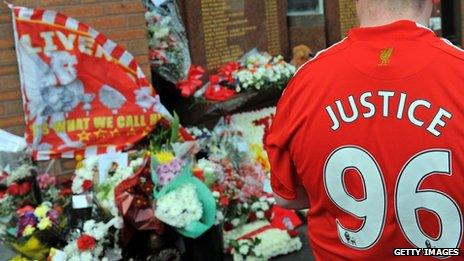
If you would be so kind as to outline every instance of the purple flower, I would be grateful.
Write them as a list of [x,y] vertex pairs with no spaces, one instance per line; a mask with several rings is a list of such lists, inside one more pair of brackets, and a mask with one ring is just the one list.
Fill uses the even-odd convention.
[[158,176],[158,180],[160,185],[163,186],[170,182],[174,177],[175,176],[174,173],[170,172],[165,172],[167,173],[159,173]]
[[59,216],[58,212],[54,210],[49,210],[51,211],[48,211],[47,215],[50,219],[53,222],[51,223],[57,224],[58,222],[58,216]]
[[17,233],[18,235],[22,235],[24,230],[27,225],[36,226],[38,222],[37,218],[32,212],[28,212],[21,216],[18,222],[18,229]]
[[170,170],[170,168],[168,164],[164,164],[157,167],[157,172],[158,174],[165,173],[169,172]]

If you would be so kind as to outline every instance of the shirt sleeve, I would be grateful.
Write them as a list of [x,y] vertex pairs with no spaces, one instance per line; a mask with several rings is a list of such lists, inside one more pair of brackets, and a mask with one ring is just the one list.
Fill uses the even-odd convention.
[[291,112],[292,106],[292,102],[295,102],[295,98],[292,94],[292,85],[294,85],[294,78],[289,84],[283,94],[278,103],[275,116],[269,132],[265,138],[265,147],[270,161],[271,169],[271,186],[274,193],[283,198],[288,200],[292,200],[296,198],[296,189],[299,185],[299,180],[295,166],[288,148],[291,137],[292,121],[292,116]]

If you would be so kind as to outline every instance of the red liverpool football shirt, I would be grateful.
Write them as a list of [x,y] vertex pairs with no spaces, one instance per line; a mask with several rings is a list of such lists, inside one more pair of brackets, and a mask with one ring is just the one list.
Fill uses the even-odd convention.
[[[464,172],[464,52],[448,43],[426,28],[409,21],[401,21],[384,26],[351,30],[347,38],[318,55],[300,69],[290,83],[278,104],[276,116],[266,142],[272,168],[271,183],[275,193],[289,200],[295,198],[295,188],[301,184],[307,192],[311,205],[308,215],[308,233],[315,256],[320,260],[383,260],[393,258],[394,248],[435,248],[463,248]],[[418,260],[428,260],[423,255]]]

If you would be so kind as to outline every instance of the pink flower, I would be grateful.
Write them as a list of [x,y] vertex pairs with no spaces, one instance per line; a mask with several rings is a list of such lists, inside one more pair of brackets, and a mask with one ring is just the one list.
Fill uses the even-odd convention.
[[38,176],[37,179],[38,184],[41,189],[45,189],[56,185],[56,178],[53,176],[47,173],[45,173],[43,174]]

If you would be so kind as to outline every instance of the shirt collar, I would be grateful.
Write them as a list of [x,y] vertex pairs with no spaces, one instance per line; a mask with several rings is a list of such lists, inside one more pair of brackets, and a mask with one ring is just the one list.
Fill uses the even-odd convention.
[[348,38],[357,41],[367,41],[386,40],[409,41],[430,41],[436,39],[436,35],[433,31],[422,25],[412,21],[406,20],[401,20],[389,24],[375,27],[361,27],[352,29],[349,31]]

